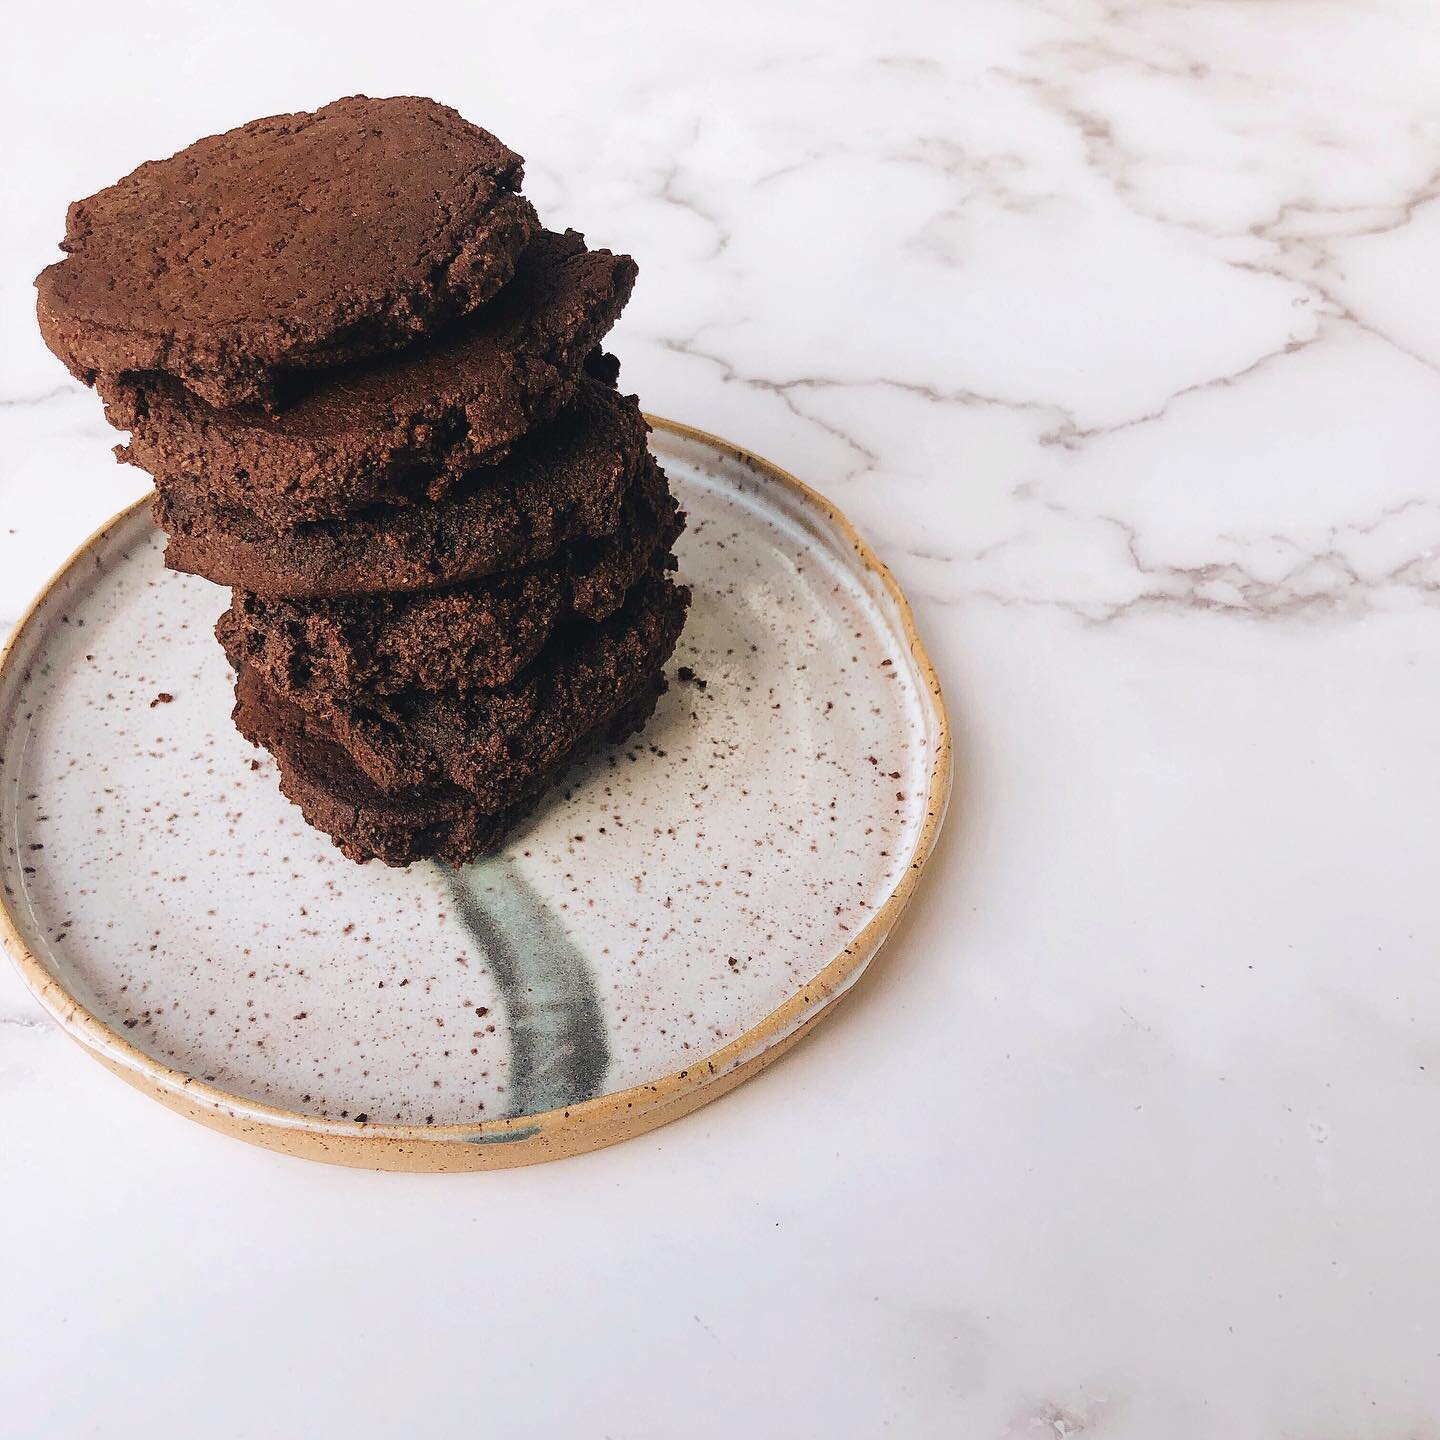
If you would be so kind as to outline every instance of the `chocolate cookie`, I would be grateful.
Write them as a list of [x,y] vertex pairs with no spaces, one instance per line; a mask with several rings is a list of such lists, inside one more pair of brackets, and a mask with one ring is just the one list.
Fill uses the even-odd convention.
[[559,620],[572,613],[597,622],[610,616],[653,561],[663,568],[684,521],[657,467],[649,472],[657,483],[636,488],[626,498],[620,529],[606,541],[571,547],[546,565],[450,591],[337,600],[297,600],[238,591],[215,629],[226,650],[278,687],[352,698],[416,689],[492,688],[506,685],[537,656]]
[[[413,692],[356,702],[308,688],[274,684],[276,691],[321,721],[327,733],[381,792],[393,795],[448,783],[463,791],[484,812],[503,810],[531,778],[550,769],[588,734],[630,701],[670,656],[682,628],[689,599],[688,590],[652,572],[634,588],[620,611],[602,623],[577,626],[575,634],[558,634],[532,667],[513,683],[500,689],[457,692]],[[229,654],[237,670],[244,668],[244,654]]]
[[363,863],[375,857],[395,867],[434,857],[457,867],[497,848],[507,835],[575,765],[609,742],[617,743],[644,725],[667,686],[663,675],[656,673],[636,695],[547,771],[537,772],[503,810],[488,812],[452,785],[395,797],[377,790],[316,719],[268,687],[258,673],[246,667],[238,677],[233,720],[244,737],[272,752],[279,766],[281,792],[300,808],[307,822],[326,833],[348,858]]
[[166,160],[148,162],[105,190],[70,205],[62,248],[68,255],[38,276],[38,316],[46,343],[82,381],[134,371],[163,371],[214,405],[278,404],[277,383],[287,372],[331,365],[401,345],[482,304],[511,277],[517,257],[539,226],[532,208],[519,194],[523,161],[493,136],[428,98],[351,96],[312,112],[272,116],[199,141]]
[[217,410],[165,376],[133,375],[99,383],[111,424],[131,431],[130,443],[115,453],[199,501],[240,507],[277,528],[351,514],[372,504],[443,498],[469,469],[495,462],[527,431],[555,414],[573,395],[585,356],[614,324],[633,287],[637,267],[629,257],[585,249],[582,237],[543,231],[520,258],[514,278],[490,303],[420,346],[324,374],[319,383],[276,416],[255,408]]
[[502,462],[471,473],[446,500],[381,509],[344,521],[318,521],[277,533],[255,517],[233,507],[213,509],[197,502],[189,491],[161,483],[154,506],[156,520],[168,533],[166,564],[222,584],[266,594],[319,597],[445,588],[547,560],[569,542],[613,534],[619,523],[623,496],[652,464],[646,449],[647,428],[633,397],[620,396],[600,382],[585,379],[571,404],[546,426],[528,435]]

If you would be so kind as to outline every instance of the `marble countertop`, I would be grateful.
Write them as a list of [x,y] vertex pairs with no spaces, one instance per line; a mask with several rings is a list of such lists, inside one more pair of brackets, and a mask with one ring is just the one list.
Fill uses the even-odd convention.
[[1440,1433],[1440,970],[1433,831],[1440,780],[1440,11],[1424,0],[1355,4],[1086,0],[632,6],[352,6],[108,7],[80,1],[7,17],[5,200],[0,248],[0,620],[12,620],[74,544],[146,483],[111,461],[99,405],[52,361],[33,328],[31,276],[53,256],[67,202],[204,132],[355,91],[433,93],[521,149],[541,213],[639,257],[643,276],[614,342],[648,408],[727,435],[797,472],[846,508],[907,587],[947,689],[958,733],[957,802],[910,921],[835,1019],[763,1077],[679,1124],[586,1159],[480,1177],[349,1173],[264,1154],[182,1121],[110,1077],[45,1020],[7,965],[0,974],[0,1433],[13,1436],[334,1434],[915,1437],[1411,1440]]

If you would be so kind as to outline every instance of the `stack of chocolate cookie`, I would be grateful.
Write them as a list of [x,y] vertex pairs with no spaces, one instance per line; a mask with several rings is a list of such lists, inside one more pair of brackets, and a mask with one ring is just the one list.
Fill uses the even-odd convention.
[[659,696],[690,596],[668,576],[683,518],[646,446],[647,428],[634,398],[617,392],[618,364],[599,348],[635,282],[634,261],[543,229],[520,191],[521,160],[492,136],[430,100],[350,97],[311,113],[262,119],[145,166],[69,211],[64,259],[38,277],[40,326],[52,350],[103,397],[108,418],[131,437],[116,453],[153,473],[168,565],[233,588],[216,631],[237,672],[234,722],[276,756],[283,792],[350,857],[402,864],[430,855],[458,864],[492,848],[578,757],[643,725]]

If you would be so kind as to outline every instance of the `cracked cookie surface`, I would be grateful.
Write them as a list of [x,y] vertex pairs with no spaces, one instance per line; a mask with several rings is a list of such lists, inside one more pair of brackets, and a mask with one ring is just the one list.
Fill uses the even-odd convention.
[[61,259],[38,276],[38,316],[46,343],[86,383],[132,371],[163,371],[213,405],[280,405],[286,372],[335,364],[402,345],[485,302],[511,277],[518,256],[539,226],[532,207],[518,192],[524,165],[517,154],[452,109],[423,98],[350,96],[315,111],[267,117],[197,142],[167,159],[144,163],[117,183],[69,206]]

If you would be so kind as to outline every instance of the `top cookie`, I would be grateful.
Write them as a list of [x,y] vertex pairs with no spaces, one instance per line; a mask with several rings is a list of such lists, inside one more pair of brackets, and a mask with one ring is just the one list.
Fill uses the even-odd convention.
[[168,159],[146,163],[112,186],[69,207],[62,259],[37,278],[39,321],[47,344],[82,381],[134,371],[165,371],[213,405],[277,405],[277,383],[286,371],[336,363],[393,348],[482,304],[510,278],[517,256],[539,227],[533,209],[518,193],[523,161],[493,136],[429,99],[352,96],[312,112],[269,117],[199,141]]

